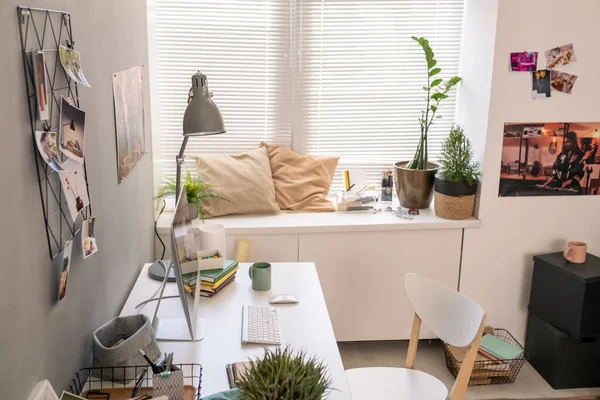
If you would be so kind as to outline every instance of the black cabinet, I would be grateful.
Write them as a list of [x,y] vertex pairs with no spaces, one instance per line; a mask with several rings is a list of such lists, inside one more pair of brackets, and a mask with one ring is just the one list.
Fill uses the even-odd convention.
[[530,358],[529,362],[548,383],[555,389],[594,387],[600,386],[600,338],[581,340],[573,338],[529,312],[527,327],[527,333],[525,348]]
[[600,337],[600,258],[588,254],[585,264],[575,264],[567,262],[561,253],[553,253],[534,257],[534,267],[529,307],[529,311],[546,322],[565,332],[573,338],[583,338]]

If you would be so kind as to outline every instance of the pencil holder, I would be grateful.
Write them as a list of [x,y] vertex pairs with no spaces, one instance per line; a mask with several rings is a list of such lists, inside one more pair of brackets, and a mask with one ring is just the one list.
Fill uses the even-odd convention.
[[184,385],[183,374],[181,370],[176,370],[169,372],[163,372],[159,374],[154,374],[152,379],[153,385],[153,397],[167,396],[169,400],[184,400]]

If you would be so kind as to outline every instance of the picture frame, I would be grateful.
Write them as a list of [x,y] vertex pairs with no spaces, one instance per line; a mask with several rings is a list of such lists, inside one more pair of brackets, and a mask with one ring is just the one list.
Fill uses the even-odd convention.
[[59,398],[48,380],[44,380],[37,383],[33,390],[27,399],[28,400],[59,400]]

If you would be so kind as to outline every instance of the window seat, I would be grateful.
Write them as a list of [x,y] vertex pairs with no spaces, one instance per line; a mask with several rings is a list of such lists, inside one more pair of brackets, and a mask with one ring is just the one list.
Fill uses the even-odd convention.
[[[300,233],[355,232],[410,230],[427,230],[476,228],[480,226],[480,221],[474,217],[460,221],[442,219],[436,216],[432,207],[421,211],[419,215],[414,216],[412,220],[403,219],[392,214],[384,212],[377,214],[362,212],[342,212],[320,213],[282,211],[278,214],[265,215],[257,214],[225,216],[205,219],[206,223],[218,223],[225,226],[228,234],[277,234]],[[160,218],[157,225],[158,232],[162,235],[169,235],[172,213],[164,213]],[[202,221],[198,219],[193,221],[194,226],[200,225]]]

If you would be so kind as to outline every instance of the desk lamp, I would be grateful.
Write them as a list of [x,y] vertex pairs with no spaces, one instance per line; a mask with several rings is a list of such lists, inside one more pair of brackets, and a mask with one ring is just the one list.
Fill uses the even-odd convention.
[[[188,104],[184,114],[183,123],[183,140],[180,151],[176,157],[177,168],[176,173],[176,188],[175,199],[178,200],[181,187],[181,168],[185,160],[184,153],[190,136],[208,136],[221,134],[226,132],[224,122],[221,114],[218,108],[212,99],[213,93],[208,88],[206,75],[199,71],[192,76],[192,86],[188,94]],[[148,272],[151,278],[161,281],[163,282],[167,268],[161,260],[151,265]],[[175,278],[172,269],[167,281],[174,282]]]

